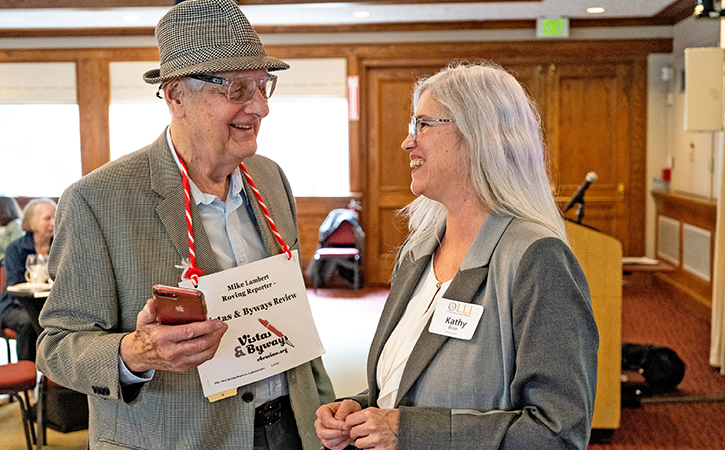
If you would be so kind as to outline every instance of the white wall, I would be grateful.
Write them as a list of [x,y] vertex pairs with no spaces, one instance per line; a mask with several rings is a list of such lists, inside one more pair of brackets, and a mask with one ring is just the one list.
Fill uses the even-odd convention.
[[684,132],[685,91],[682,87],[684,75],[686,77],[684,62],[684,49],[692,47],[719,47],[720,25],[718,20],[706,19],[695,19],[691,17],[674,26],[673,57],[675,72],[674,103],[671,109],[670,128],[668,134],[673,144],[671,152],[672,160],[672,175],[671,190],[711,198],[715,198],[719,185],[719,172],[715,172],[715,168],[720,166],[723,132]]
[[[669,132],[673,127],[672,123],[674,119],[674,92],[677,88],[674,75],[671,80],[663,80],[663,69],[673,69],[673,54],[653,54],[648,57],[648,84],[647,107],[647,153],[646,164],[647,182],[646,187],[648,194],[655,187],[653,181],[654,177],[661,177],[663,168],[669,167],[674,144],[669,137]],[[655,258],[655,225],[656,213],[654,200],[651,195],[646,195],[645,256]]]

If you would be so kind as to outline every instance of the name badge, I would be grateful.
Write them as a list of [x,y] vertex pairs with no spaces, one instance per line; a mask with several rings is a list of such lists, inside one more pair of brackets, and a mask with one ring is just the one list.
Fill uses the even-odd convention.
[[438,302],[429,328],[429,332],[459,339],[467,340],[471,339],[483,314],[484,308],[482,305],[478,305],[441,298]]

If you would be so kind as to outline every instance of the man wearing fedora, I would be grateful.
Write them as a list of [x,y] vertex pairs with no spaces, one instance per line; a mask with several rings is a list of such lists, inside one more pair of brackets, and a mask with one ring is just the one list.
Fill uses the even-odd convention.
[[[319,358],[269,378],[239,388],[236,395],[213,402],[204,397],[196,366],[212,358],[228,325],[216,319],[175,326],[157,324],[153,302],[148,301],[153,284],[175,285],[195,270],[210,274],[280,253],[280,246],[267,221],[271,217],[282,239],[293,249],[299,249],[295,202],[286,178],[274,161],[255,155],[260,122],[269,112],[267,100],[274,90],[276,78],[271,72],[289,68],[284,61],[268,56],[254,30],[233,0],[187,0],[171,8],[157,25],[156,36],[160,52],[160,68],[144,73],[146,83],[158,84],[171,113],[171,125],[149,146],[103,166],[69,187],[61,198],[56,218],[56,235],[49,268],[55,284],[40,318],[44,331],[38,341],[38,368],[50,379],[89,396],[90,414],[89,447],[100,449],[223,449],[318,450],[321,446],[314,429],[315,410],[333,399],[332,385]],[[260,193],[270,217],[266,217],[247,178],[239,169],[242,162]]]

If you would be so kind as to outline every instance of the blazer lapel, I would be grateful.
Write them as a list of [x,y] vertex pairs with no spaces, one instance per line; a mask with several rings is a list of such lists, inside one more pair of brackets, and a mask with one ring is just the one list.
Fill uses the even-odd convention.
[[[156,209],[158,215],[182,258],[189,258],[189,248],[188,233],[185,216],[184,194],[181,173],[172,156],[171,151],[166,140],[166,131],[152,144],[150,156],[151,188],[164,199]],[[208,273],[218,272],[219,268],[217,263],[196,206],[193,201],[191,205],[195,251],[197,267]]]
[[[444,294],[443,298],[471,304],[486,284],[491,256],[503,233],[513,218],[509,216],[502,216],[490,213],[465,257],[457,274]],[[432,320],[432,315],[412,351],[402,376],[396,400],[395,407],[415,404],[411,389],[424,370],[431,362],[443,344],[450,338],[446,336],[430,333],[428,329]],[[415,288],[414,284],[410,292]]]
[[[270,227],[251,186],[243,172],[242,177],[246,199],[251,207],[251,209],[257,230],[268,256],[275,255],[280,252],[280,247]],[[255,183],[264,181],[253,180],[255,181]]]
[[377,384],[377,366],[380,355],[387,340],[402,316],[418,283],[421,276],[430,261],[431,255],[430,253],[412,261],[405,256],[397,273],[385,304],[377,330],[371,345],[368,360],[368,386],[370,387],[369,398],[371,405],[376,404],[379,390]]

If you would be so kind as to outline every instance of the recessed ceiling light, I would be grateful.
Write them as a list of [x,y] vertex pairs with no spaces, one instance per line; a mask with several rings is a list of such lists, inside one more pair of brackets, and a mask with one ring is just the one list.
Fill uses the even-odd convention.
[[358,11],[353,13],[353,16],[359,18],[366,18],[370,16],[370,13],[367,11]]
[[605,12],[605,8],[601,7],[590,7],[586,9],[587,13],[594,14],[600,14]]
[[126,15],[121,19],[125,22],[138,22],[140,19],[140,17],[135,15]]

